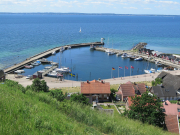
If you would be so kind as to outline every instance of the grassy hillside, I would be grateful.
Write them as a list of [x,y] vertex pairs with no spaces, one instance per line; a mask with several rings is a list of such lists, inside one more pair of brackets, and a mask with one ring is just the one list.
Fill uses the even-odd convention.
[[26,91],[22,86],[15,83],[7,83],[3,84],[0,84],[0,134],[6,135],[7,134],[19,134],[17,135],[36,134],[76,134],[80,135],[89,134],[108,134],[145,135],[165,135],[171,134],[158,128],[149,125],[143,124],[137,121],[130,120],[119,115],[114,115],[114,117],[103,114],[97,111],[93,110],[88,106],[84,106],[80,104],[74,103],[67,101],[60,102],[53,98],[49,96],[49,93],[37,93],[30,90]]

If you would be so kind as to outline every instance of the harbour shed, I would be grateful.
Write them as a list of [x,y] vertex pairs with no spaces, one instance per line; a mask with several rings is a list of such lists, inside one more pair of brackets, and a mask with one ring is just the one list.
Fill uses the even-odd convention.
[[110,93],[111,93],[110,88],[110,83],[108,82],[100,81],[100,82],[96,80],[92,80],[94,81],[81,82],[81,94],[82,94],[88,98],[89,98],[89,103],[92,103],[93,101],[100,102],[109,101]]
[[35,72],[33,75],[33,79],[37,78],[42,79],[42,73],[39,72]]
[[0,81],[4,81],[6,78],[5,79],[5,74],[3,70],[0,70]]

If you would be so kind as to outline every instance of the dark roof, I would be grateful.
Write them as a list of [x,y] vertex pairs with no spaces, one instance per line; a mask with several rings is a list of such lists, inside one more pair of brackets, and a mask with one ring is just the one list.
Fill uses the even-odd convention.
[[177,76],[171,74],[167,74],[163,79],[163,86],[166,87],[172,87],[176,90],[180,89],[180,78]]
[[176,97],[176,90],[172,87],[166,87],[166,88],[162,86],[153,86],[152,88],[154,95],[156,95],[158,97]]
[[157,77],[157,78],[161,78],[162,79],[168,74],[170,74],[164,71],[162,71]]
[[4,76],[5,76],[5,74],[3,70],[0,70],[0,78]]

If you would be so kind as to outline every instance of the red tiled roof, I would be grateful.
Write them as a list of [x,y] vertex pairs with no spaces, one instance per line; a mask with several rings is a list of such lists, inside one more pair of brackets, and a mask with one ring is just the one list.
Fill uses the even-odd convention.
[[137,84],[137,86],[141,94],[144,94],[142,93],[146,92],[145,84],[141,83],[142,84]]
[[[132,102],[132,101],[131,97],[128,97],[128,107],[131,106]],[[139,96],[141,97],[141,95],[136,95]]]
[[109,94],[111,93],[110,88],[110,83],[108,82],[103,83],[95,80],[91,81],[89,83],[85,82],[82,82],[81,85],[81,93],[84,94]]
[[[135,92],[134,88],[132,84],[121,84],[121,87],[120,85],[123,95],[124,96],[135,96]],[[118,92],[117,91],[117,93],[118,93]]]
[[[176,104],[172,104],[167,100],[163,103],[163,107],[165,110],[165,114],[168,115],[176,115],[180,116],[180,112],[179,114],[178,109],[180,109],[180,105]],[[165,104],[165,102],[166,102],[166,103]]]
[[168,115],[166,116],[165,117],[165,123],[168,130],[170,132],[179,134],[178,118],[178,116],[176,115]]

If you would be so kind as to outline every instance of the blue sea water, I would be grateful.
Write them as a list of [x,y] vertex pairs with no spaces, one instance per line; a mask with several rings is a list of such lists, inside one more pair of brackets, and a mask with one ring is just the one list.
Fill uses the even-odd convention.
[[[140,42],[148,42],[147,48],[148,48],[168,53],[174,53],[179,54],[180,50],[180,16],[139,16],[117,15],[82,15],[50,14],[0,14],[0,49],[1,53],[0,58],[0,67],[10,66],[11,65],[22,61],[31,56],[51,48],[68,44],[81,43],[100,41],[100,38],[105,38],[105,47],[125,50],[132,48],[136,44]],[[134,74],[142,74],[141,70],[147,67],[148,63],[146,62],[139,62],[129,61],[129,59],[124,60],[120,58],[116,58],[115,56],[108,56],[102,52],[90,52],[88,48],[84,48],[74,49],[66,51],[61,55],[66,61],[62,61],[62,65],[71,67],[81,80],[104,78],[111,78],[111,67],[135,65]],[[117,75],[117,70],[113,71],[115,78]],[[82,33],[78,33],[81,26]],[[32,73],[28,71],[25,73],[29,74]],[[32,72],[37,68],[41,68],[41,66],[35,68]],[[120,76],[125,76],[122,72]],[[151,67],[155,66],[152,62]],[[72,63],[71,65],[70,59],[72,59]],[[127,75],[130,74],[127,70]]]

